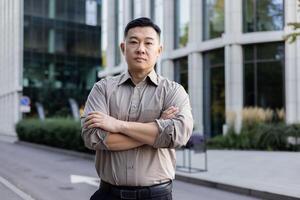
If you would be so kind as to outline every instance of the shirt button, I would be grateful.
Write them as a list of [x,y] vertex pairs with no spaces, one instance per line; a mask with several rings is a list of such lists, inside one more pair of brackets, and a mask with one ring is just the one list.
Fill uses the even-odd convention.
[[133,108],[136,108],[136,105],[133,105]]

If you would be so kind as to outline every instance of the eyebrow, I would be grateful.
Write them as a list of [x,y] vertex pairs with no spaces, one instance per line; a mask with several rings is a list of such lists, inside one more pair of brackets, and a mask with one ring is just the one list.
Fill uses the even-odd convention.
[[[137,39],[138,41],[139,38],[135,36],[131,36],[131,37],[128,38],[131,39]],[[153,40],[155,39],[151,37],[147,37],[144,39]]]

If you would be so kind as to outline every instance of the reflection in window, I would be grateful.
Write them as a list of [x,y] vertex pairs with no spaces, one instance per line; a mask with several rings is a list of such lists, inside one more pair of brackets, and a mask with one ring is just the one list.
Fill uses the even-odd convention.
[[256,106],[266,108],[277,108],[281,109],[284,104],[284,43],[269,43],[265,44],[251,45],[244,46],[244,106]]
[[245,32],[266,31],[281,30],[283,29],[284,19],[284,9],[283,0],[243,0],[243,31]]
[[48,17],[49,4],[49,0],[24,0],[24,13],[27,14],[35,16],[44,17]]
[[224,0],[204,0],[203,11],[204,16],[203,17],[203,26],[204,24],[203,31],[203,36],[204,40],[212,39],[214,38],[221,37],[224,32]]
[[204,94],[203,92],[204,102],[203,106],[204,114],[204,127],[205,133],[211,137],[222,134],[222,128],[225,121],[225,85],[224,62],[224,49],[215,50],[208,52],[204,53],[204,72],[203,76]]
[[183,57],[183,58],[176,59],[174,62],[174,81],[175,81],[181,84],[188,93],[188,59],[187,57]]
[[34,25],[30,23],[26,20],[24,21],[28,22],[28,23],[24,29],[24,47],[30,49],[34,51],[44,52],[48,50],[48,37],[49,33],[46,28],[38,24]]
[[174,29],[175,37],[175,48],[180,48],[186,46],[188,41],[189,24],[190,18],[190,0],[175,0],[175,12],[174,10],[175,16],[175,22],[174,26],[175,30]]

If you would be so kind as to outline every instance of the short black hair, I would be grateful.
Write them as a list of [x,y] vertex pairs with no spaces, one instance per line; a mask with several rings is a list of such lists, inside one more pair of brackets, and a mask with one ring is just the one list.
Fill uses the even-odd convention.
[[129,22],[126,26],[124,32],[124,39],[127,35],[129,30],[136,27],[151,27],[155,30],[159,37],[160,39],[161,30],[158,25],[157,25],[150,19],[146,17],[139,17],[141,18],[137,18]]

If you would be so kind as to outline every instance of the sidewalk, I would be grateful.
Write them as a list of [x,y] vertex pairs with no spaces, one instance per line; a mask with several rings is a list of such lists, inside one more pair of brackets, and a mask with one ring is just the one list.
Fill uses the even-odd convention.
[[[263,199],[278,200],[291,200],[300,199],[300,152],[277,152],[255,151],[213,150],[209,150],[207,155],[208,157],[208,172],[186,173],[179,171],[176,172],[176,179],[192,183],[229,191],[236,193],[244,194]],[[37,148],[41,148],[49,151],[53,151],[93,160],[94,156],[93,155],[66,150],[40,145],[24,142],[16,142],[22,145],[26,145],[33,146]],[[192,167],[197,167],[202,168],[204,165],[204,153],[194,154],[193,152],[192,157]],[[182,164],[182,152],[177,150],[177,163]]]
[[[277,152],[255,151],[242,151],[220,150],[208,150],[208,171],[206,172],[189,173],[179,172],[176,173],[176,179],[226,190],[249,195],[260,198],[267,199],[300,199],[300,152]],[[192,153],[192,167],[200,167],[204,166],[204,154],[201,153],[197,154]],[[177,160],[179,164],[182,162],[182,152],[177,152]]]

